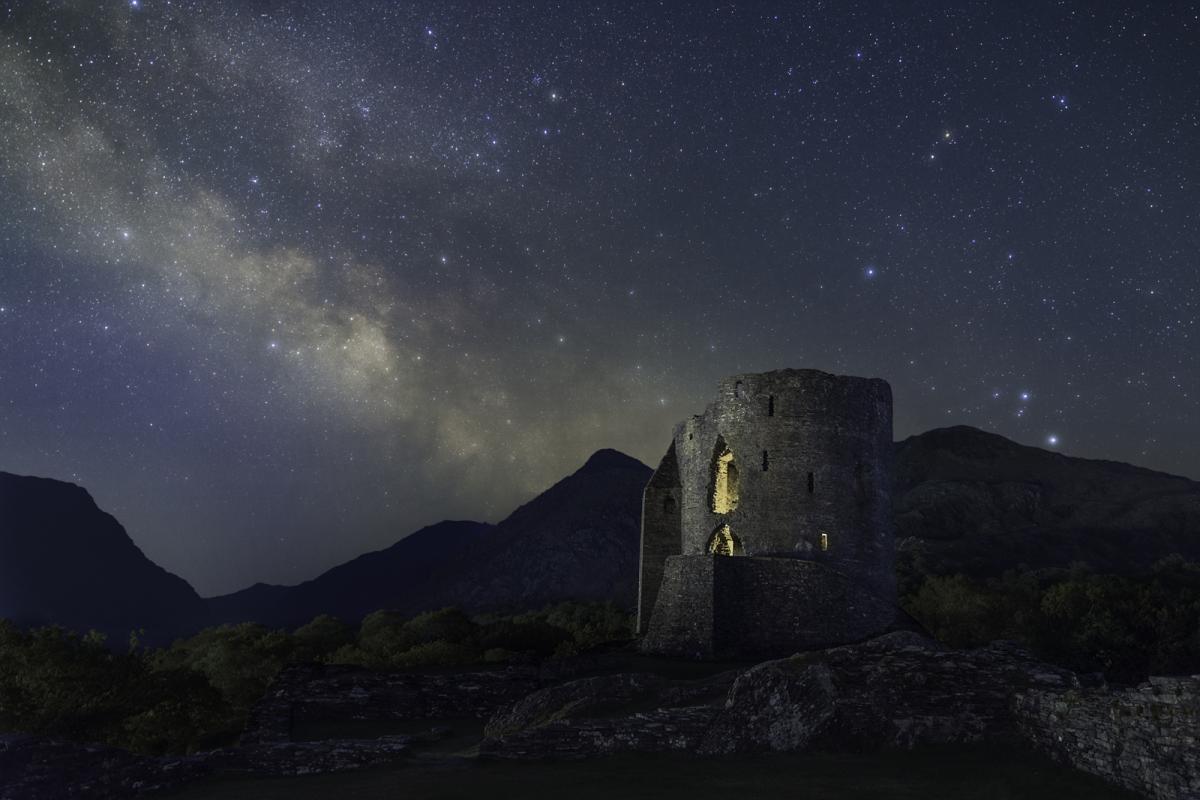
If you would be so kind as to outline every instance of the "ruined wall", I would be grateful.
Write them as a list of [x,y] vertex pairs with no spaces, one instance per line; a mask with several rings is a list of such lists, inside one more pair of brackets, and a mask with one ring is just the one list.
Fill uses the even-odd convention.
[[672,443],[646,487],[643,499],[639,578],[637,632],[645,633],[659,592],[666,558],[680,552],[681,531],[680,512],[681,492],[674,443]]
[[713,579],[715,562],[726,558],[713,556],[672,556],[665,561],[660,590],[641,646],[645,652],[701,659],[714,657],[713,601],[714,595]]
[[[721,382],[717,401],[678,428],[674,442],[682,490],[682,554],[705,553],[711,536],[723,524],[728,524],[747,555],[795,556],[824,563],[873,587],[880,596],[894,595],[894,553],[890,507],[892,435],[891,388],[882,380],[833,375],[815,370],[783,370],[775,372],[734,376]],[[723,514],[713,510],[714,461],[719,449],[732,451],[737,472],[737,506]],[[829,549],[822,549],[822,532]]]
[[[784,370],[729,377],[720,383],[717,401],[676,428],[673,441],[644,494],[638,628],[647,651],[682,654],[767,656],[861,639],[886,628],[894,619],[895,582],[891,498],[892,406],[890,387],[883,380],[834,375],[814,370]],[[717,542],[720,555],[713,564],[709,544]]]
[[1017,693],[1014,700],[1017,722],[1027,738],[1038,749],[1087,772],[1146,795],[1164,800],[1193,800],[1200,797],[1200,676],[1184,677],[1154,677],[1138,687],[1117,690],[1101,688],[1064,691],[1032,690]]

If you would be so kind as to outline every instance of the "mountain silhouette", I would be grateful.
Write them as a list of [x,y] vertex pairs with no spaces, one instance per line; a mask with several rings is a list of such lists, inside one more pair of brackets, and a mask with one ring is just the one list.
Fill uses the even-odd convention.
[[57,624],[80,631],[95,629],[122,643],[133,629],[146,628],[148,641],[160,641],[175,634],[189,632],[208,620],[205,604],[188,583],[149,560],[133,542],[115,518],[99,509],[87,490],[70,483],[0,472],[0,616],[23,625]]
[[[60,624],[80,630],[95,628],[122,639],[131,628],[146,628],[158,641],[214,623],[253,621],[275,626],[297,626],[325,612],[353,622],[380,607],[411,614],[453,605],[472,613],[527,610],[570,599],[608,601],[632,609],[637,583],[642,491],[652,471],[644,463],[613,450],[600,450],[576,471],[495,524],[448,520],[424,528],[382,550],[366,553],[295,587],[258,584],[232,594],[201,600],[186,582],[148,561],[113,517],[98,509],[85,489],[63,482],[0,473],[0,615],[23,624]],[[1173,552],[1200,562],[1200,482],[1118,462],[1077,458],[1028,446],[967,426],[928,431],[896,443],[893,503],[898,551],[923,573],[991,575],[1012,568],[1064,567],[1083,561],[1099,571],[1125,572],[1145,568]]]
[[208,599],[214,622],[254,621],[279,626],[297,626],[324,612],[352,622],[381,607],[413,613],[454,605],[470,612],[527,610],[567,599],[611,601],[631,608],[636,593],[641,493],[652,471],[645,464],[614,450],[600,450],[575,472],[521,507],[497,525],[473,522],[444,522],[425,528],[384,550],[369,553],[334,568],[308,582],[289,587],[260,584],[232,594]]
[[1119,462],[1079,458],[1028,446],[971,427],[959,426],[929,431],[896,444],[893,504],[898,551],[916,559],[922,572],[991,575],[1013,568],[1065,567],[1077,561],[1098,571],[1121,572],[1143,569],[1169,554],[1178,553],[1190,560],[1200,561],[1200,482]]

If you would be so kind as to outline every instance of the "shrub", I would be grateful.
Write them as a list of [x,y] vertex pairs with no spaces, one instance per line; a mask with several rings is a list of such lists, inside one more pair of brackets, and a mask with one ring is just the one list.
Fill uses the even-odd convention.
[[340,648],[353,643],[356,637],[356,632],[354,627],[333,616],[327,614],[318,616],[305,625],[297,629],[293,634],[296,660],[305,661],[315,661],[324,660]]

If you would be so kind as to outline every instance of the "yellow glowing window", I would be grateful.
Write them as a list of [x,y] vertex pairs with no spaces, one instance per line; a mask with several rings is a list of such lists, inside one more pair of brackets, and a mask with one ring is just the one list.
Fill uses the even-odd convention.
[[829,547],[829,538],[827,533],[822,532],[819,536],[819,543],[821,551],[828,551]]
[[739,539],[733,535],[729,524],[721,524],[714,532],[708,544],[708,552],[714,555],[735,556],[744,553]]
[[720,514],[730,513],[737,508],[739,497],[739,477],[733,454],[730,449],[726,448],[716,457],[712,501],[711,506],[713,512]]

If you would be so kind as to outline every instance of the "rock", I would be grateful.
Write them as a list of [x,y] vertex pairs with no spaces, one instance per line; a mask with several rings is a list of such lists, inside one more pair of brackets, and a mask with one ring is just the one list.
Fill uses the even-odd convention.
[[749,750],[794,751],[806,749],[812,740],[833,717],[836,709],[836,692],[832,674],[826,665],[786,660],[765,663],[752,668],[738,677],[730,690],[724,709],[716,717],[699,748],[704,754],[727,754]]
[[264,776],[289,776],[335,772],[361,768],[395,761],[409,752],[413,739],[406,736],[384,736],[373,739],[339,739],[308,742],[281,742],[229,749],[210,754],[209,760],[227,770],[248,772]]
[[62,798],[85,797],[94,800],[126,798],[172,789],[210,773],[213,768],[205,757],[157,757],[137,755],[117,748],[63,741],[52,738],[19,734],[0,734],[0,800],[58,800]]
[[487,724],[481,754],[506,758],[583,758],[620,752],[648,752],[689,751],[697,749],[737,673],[727,672],[694,681],[670,681],[658,676],[640,673],[606,675],[572,681],[545,688],[497,712]]
[[1030,689],[1018,692],[1015,698],[1016,716],[1023,733],[1038,749],[1063,762],[1140,793],[1163,800],[1200,798],[1200,676],[1184,677],[1155,677],[1137,687],[1121,689],[1089,688],[1072,691]]
[[600,676],[576,680],[536,691],[495,713],[484,728],[486,738],[499,739],[519,731],[535,728],[559,720],[599,715],[607,708],[617,707],[648,696],[662,687],[665,682],[662,678],[648,674],[637,673]]

